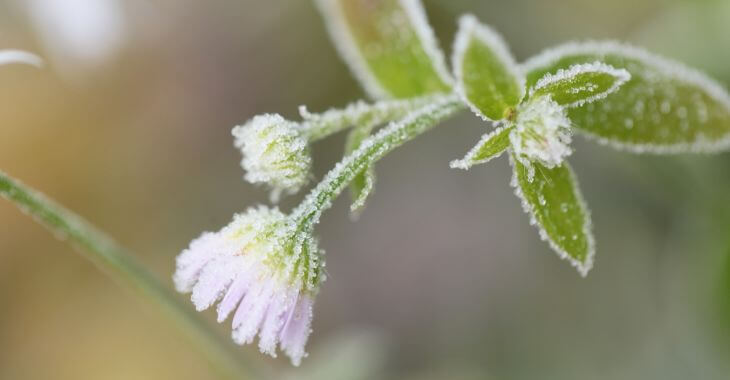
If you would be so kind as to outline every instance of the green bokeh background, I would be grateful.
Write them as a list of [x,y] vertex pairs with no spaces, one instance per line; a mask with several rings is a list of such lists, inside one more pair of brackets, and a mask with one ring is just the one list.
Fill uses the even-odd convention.
[[[595,267],[585,280],[541,242],[508,184],[510,175],[506,157],[466,172],[448,169],[449,160],[462,157],[488,126],[466,112],[385,158],[377,167],[377,188],[359,222],[348,221],[348,197],[342,197],[318,227],[330,275],[317,301],[308,359],[294,372],[286,360],[263,357],[251,346],[241,348],[241,355],[277,368],[290,379],[727,379],[730,366],[730,154],[689,157],[633,156],[577,139],[572,161],[593,214],[597,251]],[[297,105],[307,104],[313,112],[365,97],[336,54],[312,2],[299,0],[129,1],[120,2],[127,28],[123,46],[101,64],[72,70],[51,59],[43,71],[16,65],[0,69],[0,168],[52,196],[111,233],[170,285],[175,255],[203,230],[217,229],[245,207],[268,200],[265,191],[243,182],[239,155],[232,146],[231,127],[261,112],[279,112],[294,119]],[[149,304],[120,287],[4,200],[0,205],[0,379],[207,379],[216,376],[194,345]],[[730,1],[615,0],[513,1],[425,0],[426,10],[448,55],[458,15],[469,10],[501,32],[520,61],[552,45],[571,39],[624,39],[693,65],[730,85]],[[16,47],[48,55],[19,0],[0,0],[0,48]],[[344,134],[315,144],[315,172],[320,178],[343,153]],[[288,211],[299,197],[288,197],[281,206]],[[212,311],[204,317],[215,324]]]

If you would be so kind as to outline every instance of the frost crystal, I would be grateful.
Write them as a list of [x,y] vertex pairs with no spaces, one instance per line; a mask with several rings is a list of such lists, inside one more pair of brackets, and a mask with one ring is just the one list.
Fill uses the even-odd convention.
[[289,218],[278,210],[260,206],[236,215],[231,223],[218,232],[205,232],[177,257],[177,267],[173,278],[178,291],[186,293],[192,292],[192,300],[198,311],[205,310],[218,301],[217,309],[218,321],[222,323],[233,311],[232,338],[238,344],[249,344],[259,335],[259,350],[275,357],[277,345],[290,357],[294,365],[298,365],[306,353],[304,348],[311,329],[312,309],[314,298],[324,277],[323,251],[318,250],[316,240],[308,236],[302,239],[292,237]]
[[271,197],[272,201],[276,201],[282,191],[291,194],[296,192],[307,183],[312,163],[308,143],[301,130],[296,123],[289,121],[276,113],[256,116],[244,125],[235,127],[232,132],[235,139],[234,145],[241,150],[243,157],[241,164],[246,173],[245,178],[248,182],[268,184],[272,189]]
[[518,159],[526,166],[530,167],[529,161],[538,161],[548,168],[552,168],[561,164],[565,158],[573,152],[569,146],[571,139],[571,125],[564,108],[556,103],[547,96],[543,96],[531,100],[521,106],[518,111],[514,129],[510,134],[510,142]]
[[617,91],[620,87],[631,79],[631,75],[626,69],[619,69],[601,62],[597,61],[592,63],[580,64],[573,65],[567,69],[560,69],[557,73],[553,74],[549,73],[542,77],[530,91],[530,97],[537,91],[553,84],[573,78],[586,73],[601,73],[608,74],[614,77],[615,79],[610,87],[605,89],[599,90],[599,86],[594,83],[587,83],[578,87],[574,87],[570,89],[571,94],[586,96],[573,103],[564,105],[569,108],[578,107],[606,98],[609,95]]
[[549,49],[525,62],[521,67],[529,76],[557,66],[562,66],[561,62],[579,62],[586,59],[596,59],[618,67],[624,67],[631,75],[631,81],[619,89],[618,93],[598,103],[594,103],[582,109],[570,110],[570,116],[579,132],[600,143],[619,149],[637,153],[659,154],[710,153],[726,151],[730,148],[730,133],[726,130],[730,120],[730,96],[722,84],[702,73],[681,63],[656,55],[637,47],[613,41],[587,41],[569,43]]
[[[509,146],[509,134],[512,129],[512,126],[501,126],[493,131],[482,136],[479,142],[461,159],[451,161],[449,166],[453,169],[460,169],[467,170],[477,164],[485,163],[500,156]],[[504,141],[504,146],[500,140],[503,140],[506,136],[508,141]]]

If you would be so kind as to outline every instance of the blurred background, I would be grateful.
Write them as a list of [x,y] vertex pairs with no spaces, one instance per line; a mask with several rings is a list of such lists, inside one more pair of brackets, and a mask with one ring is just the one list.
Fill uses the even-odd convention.
[[[343,195],[318,227],[330,275],[317,300],[309,358],[295,372],[285,359],[269,359],[250,346],[239,349],[243,358],[264,363],[293,379],[726,379],[730,369],[730,154],[690,157],[633,156],[578,139],[572,159],[592,211],[598,252],[594,269],[585,280],[541,242],[509,186],[510,170],[504,158],[468,172],[449,170],[448,161],[463,156],[488,126],[465,112],[379,162],[377,188],[359,222],[348,221],[348,197]],[[0,168],[61,202],[112,234],[170,286],[175,257],[200,231],[218,229],[247,206],[267,201],[266,191],[243,182],[239,153],[232,147],[231,128],[258,113],[277,112],[294,119],[300,103],[317,112],[365,97],[330,43],[318,13],[310,1],[185,0],[0,0],[0,48],[20,48],[41,54],[47,64],[42,70],[16,65],[0,68]],[[196,346],[148,302],[115,283],[4,200],[0,204],[0,379],[208,379],[216,376]],[[558,42],[593,38],[627,40],[704,70],[727,86],[730,81],[730,0],[612,0],[510,1],[424,0],[428,15],[448,55],[459,14],[470,11],[502,32],[520,61]],[[320,178],[342,155],[344,134],[315,145],[315,172]],[[297,204],[297,196],[283,200],[285,211]],[[203,316],[214,325],[213,311]]]

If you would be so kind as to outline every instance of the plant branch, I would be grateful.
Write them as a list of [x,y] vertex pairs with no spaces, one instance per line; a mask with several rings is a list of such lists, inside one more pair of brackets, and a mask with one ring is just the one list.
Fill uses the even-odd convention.
[[396,148],[420,135],[433,127],[446,118],[461,110],[465,107],[462,101],[455,95],[442,95],[429,103],[417,109],[400,121],[392,123],[361,143],[359,148],[339,162],[306,197],[302,203],[291,213],[297,231],[303,231],[311,229],[318,221],[323,211],[330,207],[332,202],[357,175]]
[[411,112],[427,104],[433,103],[437,98],[432,95],[417,98],[394,100],[387,100],[374,103],[368,103],[361,101],[353,103],[341,109],[332,109],[318,114],[309,112],[305,106],[301,106],[299,111],[303,119],[301,127],[310,142],[315,142],[350,127],[371,124],[377,125],[402,118]]

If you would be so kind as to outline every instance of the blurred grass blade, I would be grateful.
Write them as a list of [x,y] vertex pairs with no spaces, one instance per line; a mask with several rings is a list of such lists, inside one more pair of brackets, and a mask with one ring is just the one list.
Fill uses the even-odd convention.
[[[591,229],[590,215],[579,189],[573,172],[566,161],[560,166],[549,169],[537,162],[530,163],[534,168],[529,168],[514,157],[510,157],[514,172],[512,182],[516,195],[521,199],[523,208],[531,216],[531,223],[539,228],[541,238],[548,241],[552,249],[556,251],[560,257],[569,261],[578,271],[584,277],[592,266],[594,251],[594,241]],[[534,169],[534,176],[530,173]]]
[[425,12],[419,0],[317,0],[335,45],[355,76],[360,82],[371,97],[376,99],[397,98],[406,98],[450,91],[452,80],[447,70],[444,58],[426,18]]
[[83,256],[90,260],[104,272],[123,284],[132,288],[156,303],[186,332],[200,344],[200,348],[217,370],[231,378],[247,378],[255,374],[252,368],[245,364],[242,356],[228,340],[221,337],[184,304],[178,300],[176,294],[163,285],[130,254],[105,234],[94,227],[82,218],[49,199],[42,194],[22,184],[0,170],[0,196],[7,199],[47,228],[57,237],[70,242],[79,249]]
[[730,95],[720,84],[697,71],[637,48],[612,42],[570,43],[547,51],[529,60],[523,67],[529,85],[534,85],[546,74],[578,64],[600,61],[619,69],[626,69],[632,78],[609,97],[593,104],[569,110],[569,116],[577,130],[605,144],[635,152],[660,153],[711,152],[727,150],[730,146]]
[[615,92],[631,78],[630,74],[624,69],[617,69],[611,66],[598,62],[574,65],[567,69],[560,69],[554,74],[547,74],[537,82],[530,92],[530,97],[549,95],[553,101],[562,106],[569,107],[579,107],[585,104],[600,100]]
[[518,66],[500,35],[487,26],[482,24],[472,15],[463,15],[459,21],[459,27],[454,44],[452,63],[455,73],[458,91],[476,114],[483,118],[494,121],[508,118],[511,111],[522,99],[524,95],[524,79],[521,73],[517,70]]
[[31,65],[36,67],[40,67],[44,64],[41,58],[31,53],[25,51],[19,50],[5,49],[7,50],[0,50],[0,65],[13,64],[26,64]]

